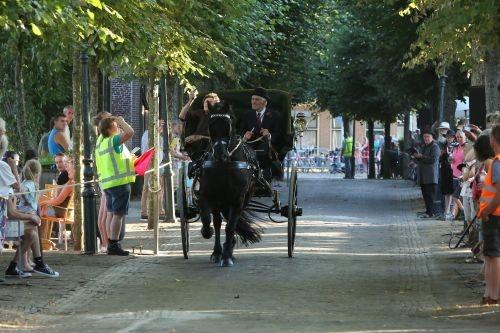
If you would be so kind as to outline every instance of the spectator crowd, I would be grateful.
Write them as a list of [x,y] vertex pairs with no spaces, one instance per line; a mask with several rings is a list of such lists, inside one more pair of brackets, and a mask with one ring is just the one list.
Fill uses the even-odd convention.
[[[495,124],[491,129],[483,131],[476,125],[465,125],[453,130],[447,122],[443,122],[431,129],[422,131],[422,143],[413,147],[412,156],[417,164],[417,181],[420,186],[425,205],[425,211],[418,213],[418,218],[444,220],[453,224],[453,220],[464,221],[460,236],[465,236],[464,246],[471,248],[472,260],[483,263],[480,271],[469,283],[484,283],[485,291],[481,301],[481,305],[497,305],[500,291],[500,128],[500,124]],[[449,245],[457,241],[452,238]]]
[[[442,122],[431,129],[413,133],[409,152],[414,166],[416,181],[420,186],[426,210],[417,215],[423,219],[440,219],[446,221],[463,220],[463,233],[467,235],[465,246],[471,247],[474,260],[482,262],[483,266],[475,279],[485,284],[485,292],[480,304],[489,305],[498,305],[500,289],[500,160],[500,124],[496,124],[489,130],[482,131],[479,127],[471,124],[452,129],[448,122]],[[22,221],[24,230],[14,256],[5,271],[5,277],[30,277],[33,273],[51,277],[58,277],[59,273],[44,262],[42,252],[44,248],[53,246],[51,239],[54,235],[60,243],[67,240],[66,222],[59,222],[55,231],[51,221],[67,221],[71,212],[70,206],[74,196],[75,174],[71,157],[72,141],[70,127],[73,115],[72,106],[68,106],[51,120],[51,130],[42,138],[38,153],[28,149],[21,158],[19,154],[8,149],[5,120],[0,119],[0,152],[3,158],[0,164],[0,251],[4,246],[8,222],[15,220]],[[135,179],[133,161],[134,157],[124,144],[135,134],[132,128],[122,117],[115,117],[106,112],[101,112],[94,119],[97,137],[95,144],[96,163],[102,192],[98,220],[98,226],[101,250],[110,255],[129,255],[128,251],[122,249],[120,244],[125,234],[125,221],[130,199],[130,185]],[[352,160],[358,172],[366,172],[369,153],[368,139],[353,146],[353,138],[349,136],[344,141],[342,150],[312,157],[315,165],[331,164],[331,168],[344,169],[346,178],[353,178],[350,172]],[[400,174],[399,167],[400,154],[397,142],[391,141],[388,158],[383,159],[384,134],[375,139],[376,168],[379,175],[382,159],[390,163],[393,176]],[[48,154],[54,158],[56,172],[51,190],[40,188],[42,169],[37,154]],[[170,129],[170,152],[176,161],[190,160],[179,149],[180,124],[175,122]],[[146,175],[141,199],[141,219],[147,219],[150,176]],[[187,110],[197,95],[192,93],[181,114],[188,118]],[[149,150],[147,130],[141,139],[143,152]],[[192,141],[206,138],[205,131],[191,136]],[[160,210],[161,219],[165,218],[165,210],[161,199]],[[216,100],[215,96],[208,94],[204,99]],[[162,132],[164,124],[160,123],[157,131]],[[158,148],[163,152],[163,141]],[[206,118],[205,110],[201,115]],[[341,157],[345,165],[341,166]]]
[[[5,271],[5,276],[27,278],[35,274],[58,278],[59,274],[43,261],[43,250],[55,249],[57,245],[67,241],[74,242],[73,228],[67,228],[67,224],[72,226],[73,216],[73,202],[75,186],[75,172],[72,159],[72,147],[71,124],[73,117],[73,108],[67,105],[62,111],[51,119],[49,132],[43,135],[37,151],[29,148],[22,157],[16,151],[8,150],[9,144],[5,121],[0,118],[0,151],[2,158],[0,162],[0,252],[8,243],[16,249],[15,254]],[[128,255],[128,251],[123,250],[120,245],[125,235],[125,220],[130,199],[130,185],[135,178],[133,164],[128,165],[133,172],[117,188],[116,182],[110,184],[105,182],[106,176],[99,168],[99,164],[121,162],[117,159],[133,161],[135,159],[124,144],[128,140],[134,135],[133,129],[120,117],[116,117],[107,112],[101,112],[92,120],[96,133],[96,155],[103,156],[109,152],[107,140],[111,142],[114,155],[107,160],[103,158],[96,158],[97,170],[101,177],[101,195],[97,225],[100,251],[112,255]],[[179,122],[174,122],[171,127],[170,148],[171,154],[174,159],[174,168],[182,160],[190,159],[179,151],[181,128]],[[142,218],[147,218],[148,184],[150,177],[146,176],[142,201]],[[42,175],[42,167],[39,157],[45,161],[47,156],[52,162],[52,171]],[[7,238],[10,224],[19,223],[20,234]],[[148,150],[148,130],[142,136],[142,151]],[[160,122],[158,130],[162,133],[164,124]],[[165,214],[162,206],[161,216],[162,220]],[[128,190],[123,190],[120,186],[126,186]],[[108,165],[106,169],[115,170]],[[160,159],[163,153],[161,145]],[[48,179],[47,174],[54,176]]]

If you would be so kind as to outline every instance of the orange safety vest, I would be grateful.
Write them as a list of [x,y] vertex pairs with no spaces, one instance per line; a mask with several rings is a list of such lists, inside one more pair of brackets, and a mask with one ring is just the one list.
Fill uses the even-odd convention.
[[[497,191],[492,180],[493,169],[493,165],[496,160],[500,160],[500,154],[497,154],[494,160],[491,164],[489,168],[483,184],[481,190],[481,196],[479,200],[479,208],[480,206],[479,212],[483,211],[493,199],[496,195]],[[491,214],[496,216],[500,216],[500,206],[497,206]]]

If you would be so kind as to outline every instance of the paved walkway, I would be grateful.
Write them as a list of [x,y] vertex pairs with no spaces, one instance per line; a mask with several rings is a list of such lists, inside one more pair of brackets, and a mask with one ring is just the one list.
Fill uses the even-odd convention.
[[[342,180],[303,176],[299,184],[299,200],[304,209],[304,217],[299,221],[295,259],[286,257],[286,229],[284,225],[264,223],[266,232],[262,242],[236,251],[237,264],[232,268],[219,268],[208,262],[212,242],[199,238],[199,225],[194,225],[190,260],[183,260],[180,246],[179,225],[163,225],[161,232],[161,256],[145,254],[123,259],[101,255],[91,257],[58,252],[47,254],[47,261],[62,273],[58,280],[33,279],[0,285],[0,329],[61,332],[373,332],[498,332],[500,325],[500,308],[479,308],[480,287],[470,289],[463,283],[480,269],[479,264],[465,264],[466,250],[452,251],[447,248],[447,238],[443,237],[449,226],[444,222],[414,219],[415,213],[420,204],[418,189],[403,181]],[[146,230],[145,222],[129,224],[126,246],[141,244],[151,249],[152,232]],[[5,253],[0,256],[0,263],[4,266],[8,259]]]

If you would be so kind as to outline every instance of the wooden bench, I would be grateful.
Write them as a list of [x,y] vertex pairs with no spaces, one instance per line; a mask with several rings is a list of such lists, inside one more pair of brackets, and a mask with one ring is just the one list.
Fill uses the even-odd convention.
[[[54,223],[62,223],[65,225],[70,224],[74,224],[74,199],[73,201],[74,191],[68,202],[68,207],[56,206],[51,206],[65,211],[64,217],[42,216],[41,217],[42,224],[40,230],[40,237],[43,250],[48,250],[55,249],[56,247],[55,243],[50,240],[53,226]],[[53,190],[46,192],[46,196],[50,198],[54,198],[57,194],[56,185],[50,184],[46,184],[45,187],[46,190]],[[67,241],[67,236],[65,231],[64,233],[65,252],[68,250]]]

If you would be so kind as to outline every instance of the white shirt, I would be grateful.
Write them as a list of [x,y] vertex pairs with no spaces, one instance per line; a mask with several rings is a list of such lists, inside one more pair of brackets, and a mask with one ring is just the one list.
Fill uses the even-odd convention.
[[72,143],[71,135],[69,127],[69,124],[67,124],[65,128],[63,133],[67,140],[68,144],[68,150],[72,150],[73,146],[73,141]]
[[256,113],[260,119],[262,125],[263,118],[266,111],[266,108],[265,108],[259,112]]
[[[149,148],[148,141],[148,130],[146,130],[143,134],[141,140],[141,152],[142,154],[146,152]],[[159,157],[160,163],[163,159],[163,143],[164,141],[162,136],[160,140],[160,146]]]

